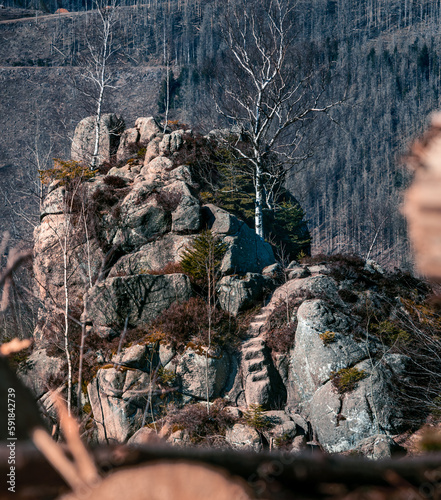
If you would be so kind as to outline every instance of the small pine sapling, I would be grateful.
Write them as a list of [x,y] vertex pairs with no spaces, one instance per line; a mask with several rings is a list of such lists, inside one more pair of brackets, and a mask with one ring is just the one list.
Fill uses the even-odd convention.
[[208,229],[196,237],[191,246],[184,251],[181,265],[184,271],[195,279],[203,284],[207,290],[208,302],[208,346],[206,352],[206,386],[207,414],[210,410],[209,403],[208,362],[209,351],[211,346],[213,315],[215,304],[216,283],[219,278],[222,260],[227,249],[226,245]]

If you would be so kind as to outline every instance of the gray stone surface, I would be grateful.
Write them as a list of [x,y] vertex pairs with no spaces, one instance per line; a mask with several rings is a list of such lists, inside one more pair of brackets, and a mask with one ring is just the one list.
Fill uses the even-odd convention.
[[259,405],[267,409],[282,409],[286,402],[286,389],[279,374],[274,367],[270,353],[264,342],[261,338],[255,338],[249,340],[242,345],[241,370],[242,374],[244,393],[247,406],[254,404]]
[[310,270],[306,267],[298,265],[299,266],[293,266],[289,268],[286,270],[287,278],[291,280],[296,279],[305,278],[311,275],[311,274]]
[[67,210],[67,206],[65,206],[64,197],[65,190],[64,187],[59,187],[51,191],[44,199],[42,205],[42,209],[40,215],[40,221],[47,215],[52,214],[63,214]]
[[244,424],[235,424],[231,429],[227,429],[226,434],[226,440],[233,448],[245,451],[251,451],[258,452],[262,451],[263,447],[262,441],[260,436],[257,431]]
[[49,389],[49,381],[51,377],[58,377],[62,373],[65,362],[63,358],[48,356],[46,349],[41,348],[35,351],[28,357],[24,365],[19,369],[18,374],[19,378],[30,388],[37,399],[41,398],[43,394],[47,393]]
[[271,278],[255,273],[246,273],[245,277],[230,276],[226,276],[221,279],[217,285],[219,304],[222,309],[236,316],[240,312],[256,305],[264,296],[269,295],[270,291],[274,288],[274,283]]
[[161,138],[159,137],[155,137],[155,138],[151,140],[148,144],[146,149],[146,153],[144,159],[144,166],[147,166],[150,162],[152,160],[158,156],[159,156],[159,143],[161,142]]
[[293,440],[297,433],[297,425],[284,411],[280,410],[278,411],[267,411],[263,413],[265,417],[270,423],[270,427],[264,430],[263,433],[268,442],[272,442],[275,446],[277,439]]
[[180,382],[180,389],[185,399],[189,400],[193,398],[202,399],[206,399],[207,395],[207,377],[208,379],[208,397],[211,399],[221,396],[226,384],[228,377],[230,362],[228,354],[222,351],[216,352],[210,352],[208,358],[201,351],[187,348],[177,361],[176,373]]
[[179,233],[194,233],[201,230],[202,220],[200,204],[196,198],[192,196],[183,196],[177,208],[172,214],[172,231]]
[[162,366],[165,367],[173,360],[176,354],[176,351],[168,345],[161,343],[159,347],[159,359]]
[[180,274],[154,276],[145,274],[132,276],[109,278],[91,288],[88,293],[88,309],[89,319],[93,324],[94,330],[103,337],[110,335],[121,335],[126,317],[131,328],[150,321],[176,301],[186,301],[192,296],[191,284],[187,276]]
[[157,432],[153,429],[149,427],[143,427],[137,431],[128,439],[127,444],[131,446],[136,446],[149,444],[150,445],[159,445],[165,442],[159,437]]
[[[353,326],[352,319],[335,309],[331,308],[329,304],[320,300],[306,300],[299,308],[297,315],[298,324],[295,337],[295,345],[290,354],[289,383],[288,389],[289,401],[293,404],[305,405],[312,397],[317,389],[329,379],[332,371],[336,371],[353,365],[369,356],[368,347],[373,347],[372,343],[368,344],[355,341],[351,334]],[[326,345],[319,335],[328,331],[335,333],[334,342]]]
[[292,443],[291,452],[295,454],[300,453],[304,453],[307,448],[307,441],[304,435],[299,435],[295,437],[294,438]]
[[162,140],[159,144],[159,153],[165,155],[169,155],[174,153],[178,151],[181,147],[183,143],[183,139],[184,131],[182,130],[177,130],[168,134],[164,134]]
[[[100,126],[100,133],[98,159],[99,163],[109,161],[111,157],[117,153],[120,137],[125,128],[125,124],[121,117],[111,113],[101,115]],[[96,120],[95,116],[90,116],[80,121],[75,130],[71,148],[71,156],[72,160],[87,163],[91,163],[93,156],[95,141],[95,126]]]
[[282,280],[284,276],[284,274],[282,266],[278,263],[273,264],[266,267],[262,270],[262,275],[272,278],[274,280]]
[[149,374],[136,370],[117,370],[112,368],[98,370],[97,375],[88,386],[88,394],[93,414],[98,430],[98,442],[107,444],[116,443],[123,443],[141,427],[145,407],[147,400],[148,390],[150,381]]
[[161,133],[161,129],[156,121],[153,117],[141,117],[136,120],[135,124],[135,128],[139,131],[139,141],[145,143],[150,142],[156,135]]
[[193,240],[192,236],[167,233],[162,237],[144,245],[136,252],[125,255],[118,260],[109,273],[109,277],[120,275],[132,275],[146,273],[149,271],[157,271],[163,269],[168,263],[177,263],[181,260],[182,253],[185,249]]
[[406,450],[395,442],[391,437],[384,434],[377,434],[363,440],[351,451],[373,460],[378,460],[387,459],[396,456],[402,456],[406,454]]
[[337,392],[331,381],[327,382],[316,391],[309,406],[308,415],[317,439],[326,451],[333,453],[346,451],[356,448],[362,441],[383,431],[392,434],[397,434],[403,431],[408,423],[409,410],[395,403],[398,389],[393,385],[392,374],[405,376],[409,366],[409,358],[401,355],[385,355],[382,363],[373,366],[368,359],[355,365],[357,369],[364,370],[367,376],[362,380],[358,382],[354,390],[343,394]]
[[138,142],[140,138],[140,134],[138,128],[131,128],[125,130],[121,135],[119,145],[117,152],[117,160],[119,161],[124,160],[130,156],[128,148],[129,144]]
[[296,279],[289,282],[289,293],[300,297],[311,298],[313,297],[318,298],[322,298],[329,302],[332,302],[339,306],[343,306],[345,305],[338,293],[338,287],[336,281],[330,277],[323,275],[317,275],[300,279]]
[[172,160],[166,157],[162,156],[158,156],[150,160],[148,164],[143,166],[140,173],[149,184],[153,184],[164,183],[170,180],[173,175],[171,172],[173,171],[173,164]]
[[[121,202],[121,214],[120,218],[124,223],[114,233],[112,245],[122,245],[126,252],[133,251],[155,238],[159,237],[169,231],[171,227],[171,215],[158,204],[154,196],[150,196],[144,203],[136,203],[136,195],[131,193]],[[114,224],[113,220],[109,219],[109,225]],[[111,234],[112,227],[109,228]]]
[[157,366],[158,357],[156,351],[150,346],[143,344],[135,344],[135,345],[122,349],[121,353],[117,354],[112,357],[112,362],[123,367],[135,368],[150,373],[152,365]]
[[240,274],[248,272],[256,273],[260,273],[264,268],[276,262],[271,246],[267,243],[243,222],[238,219],[221,208],[208,204],[203,207],[203,214],[208,223],[209,228],[227,244],[227,251],[222,262],[221,270],[224,275],[239,273]]

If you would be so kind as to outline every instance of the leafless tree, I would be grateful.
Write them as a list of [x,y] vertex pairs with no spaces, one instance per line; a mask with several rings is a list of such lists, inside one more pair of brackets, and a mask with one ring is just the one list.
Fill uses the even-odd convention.
[[94,128],[95,137],[91,163],[91,170],[97,166],[99,159],[101,117],[106,93],[111,89],[116,88],[114,84],[115,73],[111,64],[121,46],[116,40],[116,34],[120,20],[118,13],[118,0],[112,0],[108,2],[104,0],[94,0],[95,9],[89,19],[90,20],[85,38],[86,49],[80,58],[78,67],[79,77],[86,85],[77,84],[82,93],[92,100],[94,108],[95,123]]
[[222,31],[230,56],[230,64],[223,71],[220,95],[216,100],[217,111],[230,121],[238,125],[241,132],[231,146],[236,156],[244,161],[244,168],[253,179],[255,191],[255,230],[258,235],[264,237],[263,212],[265,206],[274,210],[275,195],[290,170],[309,154],[300,148],[305,136],[305,127],[315,114],[329,112],[338,102],[323,104],[326,85],[316,84],[320,74],[317,68],[309,67],[304,56],[296,45],[295,4],[290,0],[277,0],[251,1],[241,0],[237,2],[230,1],[227,6]]

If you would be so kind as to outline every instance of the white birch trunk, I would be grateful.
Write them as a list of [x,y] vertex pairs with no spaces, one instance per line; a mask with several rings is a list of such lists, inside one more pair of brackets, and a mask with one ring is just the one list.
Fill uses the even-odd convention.
[[69,415],[71,414],[72,402],[72,366],[69,342],[69,299],[68,276],[68,248],[70,224],[69,214],[65,213],[65,229],[63,251],[63,282],[65,298],[64,317],[65,321],[64,338],[64,347],[68,370],[67,379],[67,406]]
[[263,192],[262,175],[263,173],[261,163],[259,158],[255,169],[255,231],[257,235],[263,238],[264,237],[263,216]]

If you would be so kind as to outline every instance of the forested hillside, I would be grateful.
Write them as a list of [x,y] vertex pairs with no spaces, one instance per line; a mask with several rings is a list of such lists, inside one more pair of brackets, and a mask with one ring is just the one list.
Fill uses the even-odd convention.
[[[325,102],[344,101],[327,115],[305,125],[303,143],[309,156],[289,179],[287,186],[304,207],[313,238],[313,251],[336,252],[354,251],[367,256],[372,245],[370,256],[386,265],[411,265],[405,225],[399,211],[402,191],[409,176],[400,166],[400,156],[405,153],[408,142],[424,125],[428,114],[438,106],[440,64],[439,60],[440,44],[437,37],[441,6],[439,1],[344,1],[316,0],[298,2],[296,9],[297,37],[294,42],[300,52],[307,53],[323,85]],[[161,89],[168,66],[173,69],[171,118],[208,130],[220,123],[209,92],[217,85],[216,69],[225,63],[227,51],[222,40],[219,23],[224,4],[219,1],[150,1],[119,6],[119,23],[116,35],[121,48],[112,66],[121,89],[108,96],[105,108],[121,114],[129,125],[135,116],[162,112]],[[24,147],[17,149],[13,145],[29,143],[39,120],[46,133],[38,135],[42,150],[52,143],[61,152],[79,119],[87,115],[85,97],[68,85],[72,69],[81,69],[82,55],[87,48],[83,33],[93,18],[91,2],[41,1],[38,14],[27,19],[0,22],[0,59],[2,134],[0,164],[26,168],[27,162]],[[35,8],[35,2],[5,0],[5,7]],[[27,92],[39,96],[30,103],[16,91],[31,82]],[[73,12],[52,15],[60,7]]]

